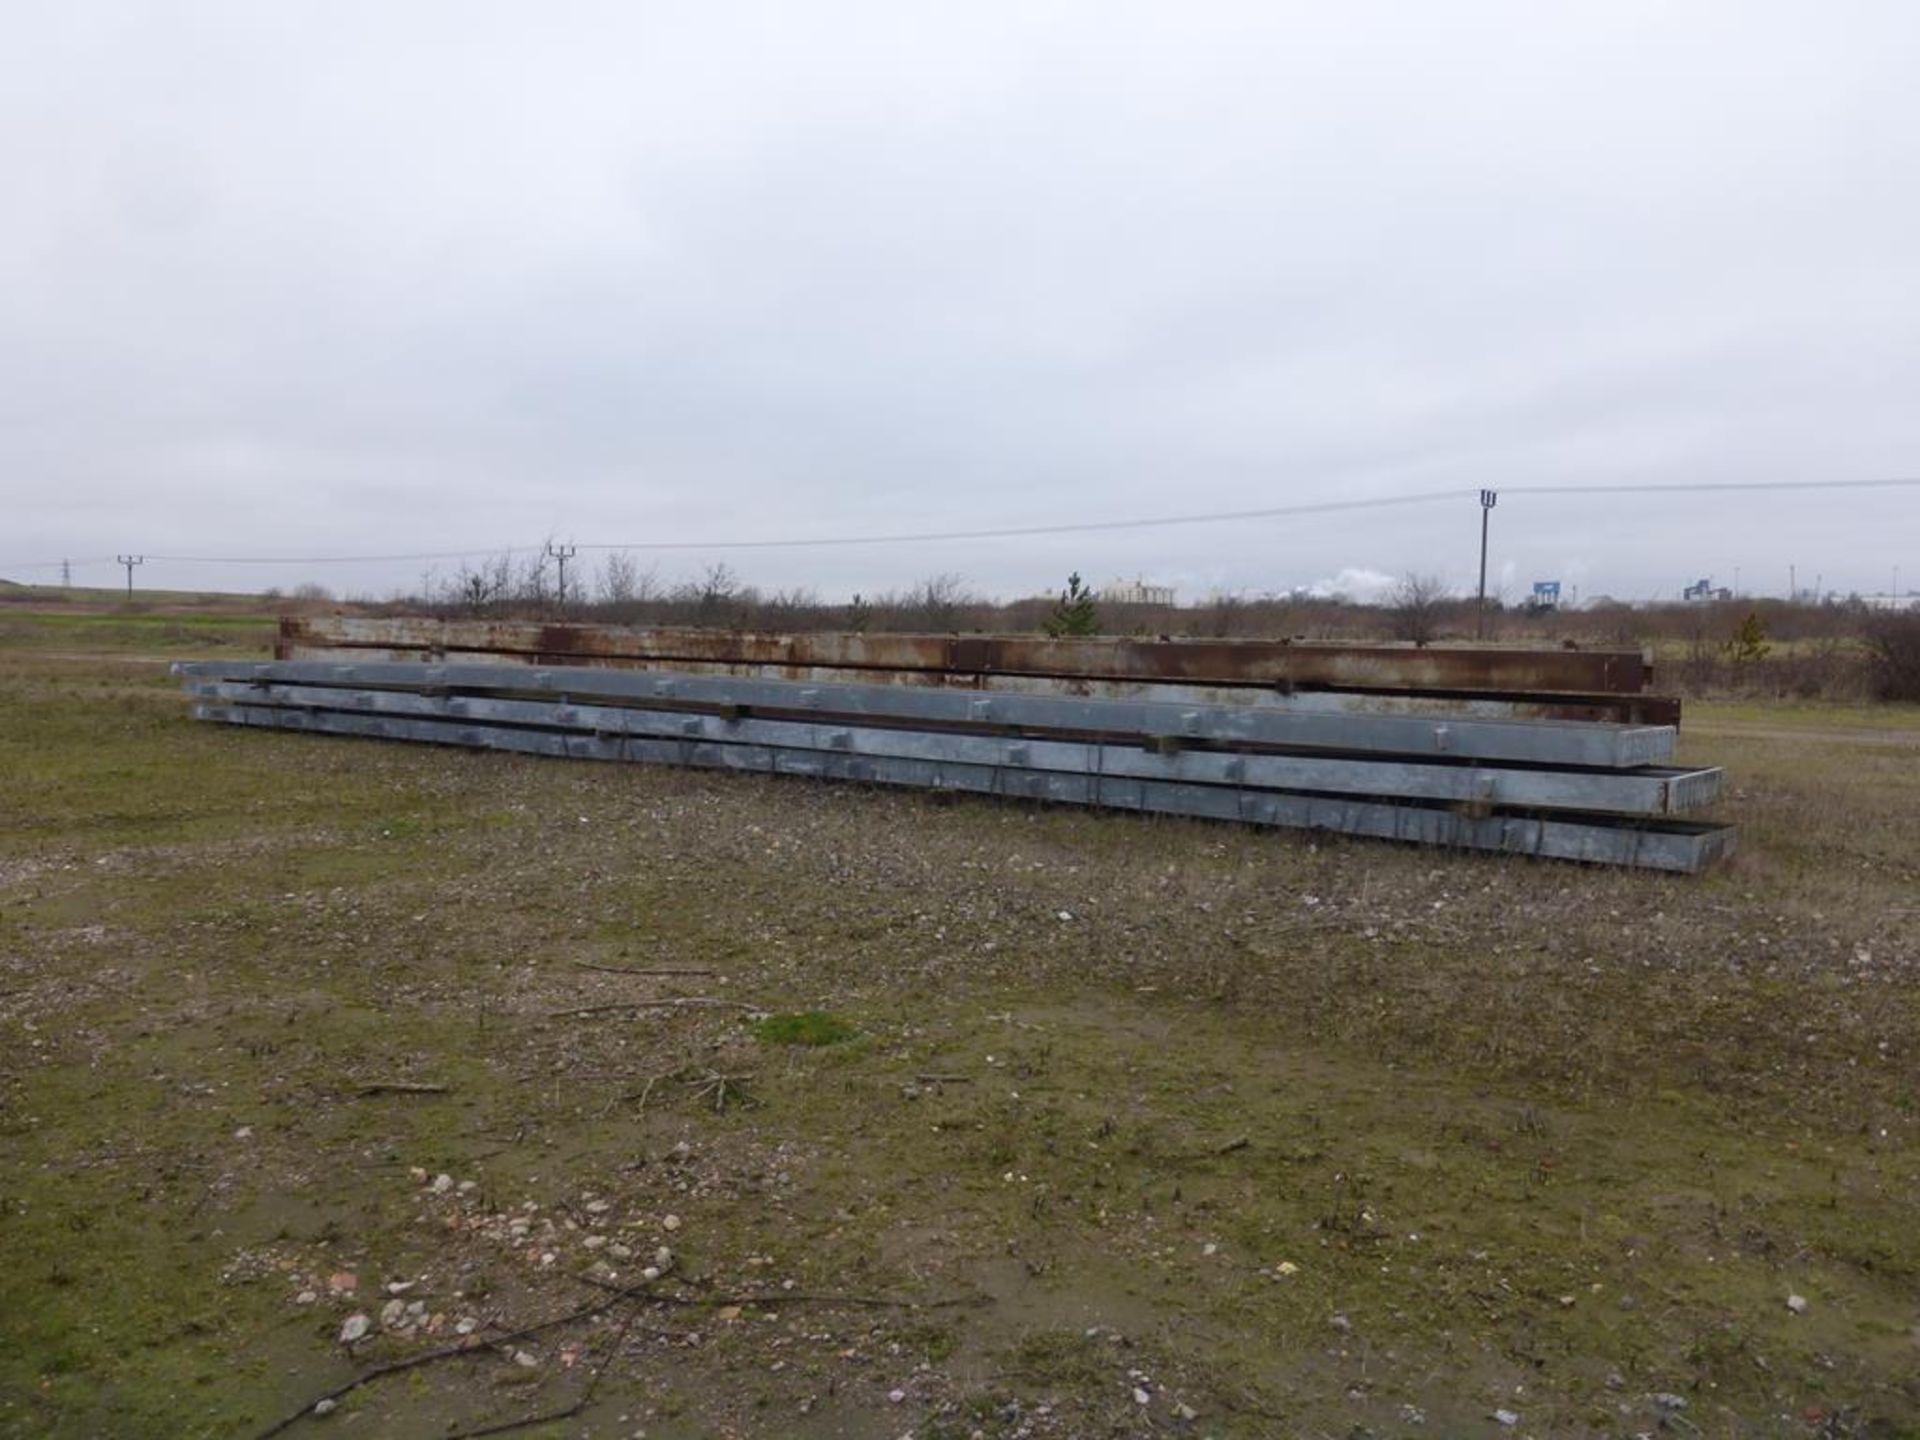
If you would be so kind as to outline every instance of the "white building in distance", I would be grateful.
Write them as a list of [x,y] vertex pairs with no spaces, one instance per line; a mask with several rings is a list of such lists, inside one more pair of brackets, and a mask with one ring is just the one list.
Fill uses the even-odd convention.
[[1118,579],[1112,580],[1100,590],[1098,598],[1109,603],[1151,605],[1172,607],[1175,602],[1175,587],[1148,583],[1141,577],[1132,580]]

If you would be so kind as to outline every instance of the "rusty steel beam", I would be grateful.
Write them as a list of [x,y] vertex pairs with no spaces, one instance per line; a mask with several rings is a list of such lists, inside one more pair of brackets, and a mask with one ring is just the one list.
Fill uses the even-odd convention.
[[374,651],[382,658],[446,659],[458,655],[541,664],[712,665],[898,672],[974,677],[994,676],[1403,692],[1644,695],[1652,668],[1641,651],[1435,647],[1257,640],[1052,639],[1024,636],[988,636],[754,632],[513,621],[453,621],[412,617],[284,617],[276,658],[350,658],[317,652]]

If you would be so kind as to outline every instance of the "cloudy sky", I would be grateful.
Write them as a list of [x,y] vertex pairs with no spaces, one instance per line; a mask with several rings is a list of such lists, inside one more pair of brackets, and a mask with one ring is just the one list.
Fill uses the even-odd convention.
[[[1055,586],[1066,570],[1258,591],[1416,568],[1471,583],[1481,486],[1496,487],[1494,573],[1646,599],[1702,575],[1773,593],[1799,581],[1869,591],[1920,578],[1920,490],[1525,496],[1524,487],[1882,479],[1920,474],[1920,7],[1903,0],[1502,3],[632,3],[64,3],[14,8],[0,78],[0,576],[52,579],[28,565],[75,557],[77,582],[110,583],[117,551],[176,557],[373,556],[539,544],[695,543],[647,557],[668,579],[720,559],[761,585],[875,591],[943,571],[1004,595]],[[723,551],[710,542],[1017,528],[1435,493],[1432,503],[1214,524],[968,541]],[[142,584],[390,591],[444,560],[258,566],[152,559]]]

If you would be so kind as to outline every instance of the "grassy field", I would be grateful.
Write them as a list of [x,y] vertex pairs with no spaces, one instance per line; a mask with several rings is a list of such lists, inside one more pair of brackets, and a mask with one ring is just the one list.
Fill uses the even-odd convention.
[[1726,764],[1744,852],[1723,872],[1693,880],[845,787],[235,731],[191,724],[159,657],[261,645],[265,627],[44,622],[10,614],[0,648],[0,1435],[256,1436],[360,1374],[465,1343],[472,1349],[380,1375],[282,1432],[445,1437],[558,1411],[531,1436],[1007,1436],[1900,1435],[1920,1433],[1920,819],[1920,728],[1910,712],[1700,706],[1684,759]]
[[16,604],[0,606],[0,652],[103,656],[115,658],[174,652],[220,655],[241,651],[264,654],[270,652],[275,632],[274,618],[258,611],[187,609],[172,605],[126,606],[98,604],[54,608],[29,608]]

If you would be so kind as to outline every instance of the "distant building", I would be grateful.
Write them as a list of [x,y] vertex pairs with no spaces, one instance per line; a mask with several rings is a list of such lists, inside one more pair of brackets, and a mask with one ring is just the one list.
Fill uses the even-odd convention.
[[1535,611],[1556,610],[1560,607],[1561,597],[1561,581],[1534,581],[1528,606]]
[[1702,603],[1732,600],[1732,591],[1726,587],[1715,587],[1710,578],[1704,577],[1685,587],[1682,593],[1683,601]]
[[1902,593],[1886,592],[1860,595],[1861,603],[1870,609],[1884,611],[1920,611],[1920,591],[1910,590]]
[[1133,604],[1172,607],[1175,602],[1175,587],[1148,583],[1142,578],[1137,577],[1133,580],[1115,579],[1100,590],[1098,599],[1115,604]]

